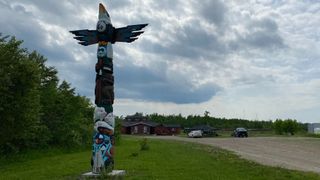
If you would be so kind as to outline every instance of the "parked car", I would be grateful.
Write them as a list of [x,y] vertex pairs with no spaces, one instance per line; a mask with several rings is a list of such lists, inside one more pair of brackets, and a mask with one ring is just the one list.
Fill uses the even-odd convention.
[[231,135],[231,136],[238,137],[248,137],[248,133],[247,129],[240,127],[241,128],[236,128],[232,134]]
[[194,130],[188,133],[188,137],[194,137],[192,138],[198,137],[202,137],[203,135],[202,131],[200,130]]
[[215,131],[219,129],[215,128],[214,128],[209,125],[197,125],[191,128],[184,128],[184,133],[188,134],[189,133],[192,131],[201,130],[202,132],[202,137],[213,137],[218,136],[217,132]]

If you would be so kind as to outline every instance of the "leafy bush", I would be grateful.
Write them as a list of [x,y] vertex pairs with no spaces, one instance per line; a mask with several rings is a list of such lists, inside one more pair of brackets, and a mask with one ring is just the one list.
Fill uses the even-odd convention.
[[283,122],[281,119],[277,119],[273,124],[273,128],[274,128],[276,134],[281,134],[279,135],[283,134],[283,124],[282,126]]
[[117,117],[115,119],[115,125],[114,134],[115,140],[115,144],[120,144],[121,138],[121,130],[122,126],[121,122],[121,118]]
[[273,126],[276,134],[288,134],[293,135],[298,131],[300,126],[299,127],[299,123],[295,120],[288,119],[286,120],[277,119],[274,123]]
[[140,142],[140,149],[141,151],[145,150],[149,150],[149,147],[147,138],[143,138]]
[[130,156],[133,157],[137,157],[139,154],[137,152],[133,152],[133,154],[132,152]]

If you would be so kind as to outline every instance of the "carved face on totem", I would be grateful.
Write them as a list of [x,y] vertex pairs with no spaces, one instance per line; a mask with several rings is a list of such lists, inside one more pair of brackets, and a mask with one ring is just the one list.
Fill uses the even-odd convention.
[[98,49],[97,54],[98,58],[102,58],[107,56],[107,48],[104,46],[99,46]]

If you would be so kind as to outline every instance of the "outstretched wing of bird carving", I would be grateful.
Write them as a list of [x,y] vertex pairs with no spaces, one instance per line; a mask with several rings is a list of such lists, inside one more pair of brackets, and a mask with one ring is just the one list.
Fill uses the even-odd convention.
[[142,29],[148,25],[149,24],[139,24],[135,25],[130,25],[125,27],[119,28],[114,28],[109,30],[111,31],[103,32],[99,32],[96,30],[87,30],[89,29],[70,31],[70,32],[75,35],[74,39],[77,39],[79,44],[86,46],[98,43],[100,41],[107,41],[112,43],[119,42],[125,42],[130,43],[138,39],[138,36],[143,33]]
[[115,42],[126,42],[130,43],[139,38],[137,37],[145,31],[141,31],[142,29],[148,25],[149,24],[138,24],[136,25],[131,25],[124,27],[120,28],[116,28],[115,31]]
[[94,30],[93,30],[83,29],[85,30],[81,30],[69,31],[76,36],[73,38],[76,39],[80,42],[77,42],[82,45],[86,46],[98,43],[99,39],[98,38],[98,31]]

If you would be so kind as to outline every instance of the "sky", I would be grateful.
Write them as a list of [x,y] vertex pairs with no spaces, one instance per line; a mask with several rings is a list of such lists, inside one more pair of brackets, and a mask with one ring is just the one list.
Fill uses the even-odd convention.
[[210,116],[256,120],[295,119],[301,122],[320,122],[320,1],[316,0],[176,0],[70,0],[66,1],[48,0],[0,0],[0,32],[4,35],[11,35],[24,41],[23,47],[34,50],[47,57],[47,66],[53,66],[57,69],[60,80],[65,80],[76,88],[76,92],[93,100],[94,96],[96,55],[97,45],[86,47],[77,44],[69,30],[96,29],[99,2],[105,4],[115,28],[133,24],[150,23],[138,40],[132,43],[115,43],[113,47],[114,52],[115,98],[114,111],[115,115],[130,115],[136,112],[185,115],[196,114],[203,115],[205,111],[210,111]]

